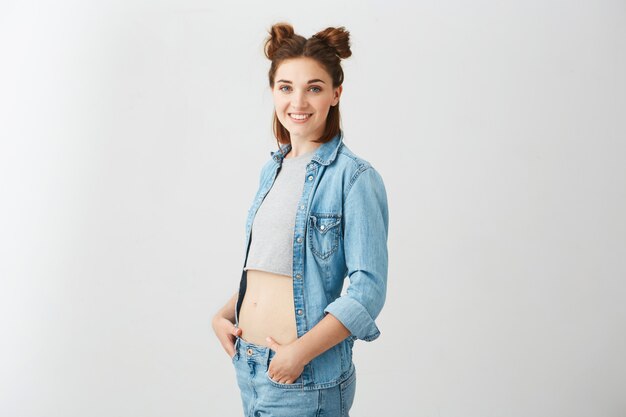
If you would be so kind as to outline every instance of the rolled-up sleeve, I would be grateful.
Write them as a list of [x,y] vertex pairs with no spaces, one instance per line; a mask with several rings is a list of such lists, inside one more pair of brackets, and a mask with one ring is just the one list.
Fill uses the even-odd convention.
[[349,284],[345,293],[329,304],[323,311],[333,315],[350,331],[353,339],[372,341],[379,337],[380,333],[375,321],[385,303],[387,283],[388,263],[387,237],[388,233],[388,208],[385,186],[379,173],[368,164],[354,179],[345,199],[343,211],[344,225],[344,250]]

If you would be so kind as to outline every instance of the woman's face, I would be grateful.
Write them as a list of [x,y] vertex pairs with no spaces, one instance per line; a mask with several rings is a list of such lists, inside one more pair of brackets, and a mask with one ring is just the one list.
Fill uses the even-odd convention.
[[325,128],[326,120],[330,107],[338,104],[342,89],[342,85],[333,89],[331,77],[317,61],[311,58],[302,57],[289,59],[280,64],[275,74],[274,85],[272,91],[276,114],[280,122],[289,132],[292,139],[300,142],[316,140],[320,138]]

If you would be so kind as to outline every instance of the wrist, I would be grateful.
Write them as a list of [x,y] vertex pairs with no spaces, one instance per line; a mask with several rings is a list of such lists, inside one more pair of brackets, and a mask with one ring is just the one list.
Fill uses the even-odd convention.
[[298,360],[302,366],[307,365],[314,357],[311,356],[309,349],[307,349],[306,345],[302,342],[302,338],[298,338],[292,343],[292,347],[294,351],[294,355]]

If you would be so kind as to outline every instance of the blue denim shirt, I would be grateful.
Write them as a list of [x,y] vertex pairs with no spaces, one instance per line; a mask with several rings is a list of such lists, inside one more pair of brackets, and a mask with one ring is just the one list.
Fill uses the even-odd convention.
[[[343,382],[353,372],[352,351],[355,340],[373,341],[381,334],[375,322],[384,304],[386,295],[388,264],[387,238],[388,232],[388,209],[386,193],[382,178],[370,163],[355,155],[343,142],[343,134],[341,130],[332,140],[318,147],[307,166],[303,189],[296,214],[293,245],[293,295],[298,339],[329,313],[336,317],[352,333],[346,339],[316,357],[305,366],[301,376],[305,389],[327,388]],[[284,155],[290,150],[291,144],[281,145],[280,151],[271,152],[271,159],[262,167],[259,187],[248,213],[246,225],[246,247],[245,266],[248,254],[254,217],[265,196],[269,191],[280,169]],[[239,312],[246,288],[246,271],[243,270],[236,309],[236,323],[239,324]],[[346,275],[350,281],[345,294],[340,295]]]

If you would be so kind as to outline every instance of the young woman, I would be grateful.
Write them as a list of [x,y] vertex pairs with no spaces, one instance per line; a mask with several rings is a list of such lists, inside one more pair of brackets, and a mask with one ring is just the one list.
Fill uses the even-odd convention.
[[[281,23],[271,27],[265,46],[266,56],[270,59],[269,82],[275,106],[273,125],[278,147],[261,171],[259,187],[248,214],[246,226],[246,253],[239,290],[213,318],[213,328],[223,347],[232,359],[246,416],[347,416],[355,396],[356,374],[351,352],[356,339],[372,341],[381,334],[375,322],[385,302],[388,264],[387,246],[388,212],[386,193],[382,178],[370,163],[351,152],[344,142],[340,125],[339,100],[342,92],[343,74],[339,59],[350,57],[349,34],[344,28],[329,27],[307,39],[294,33],[292,25]],[[341,294],[345,276],[350,279],[346,292]]]

